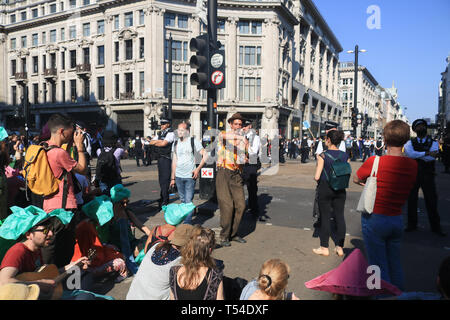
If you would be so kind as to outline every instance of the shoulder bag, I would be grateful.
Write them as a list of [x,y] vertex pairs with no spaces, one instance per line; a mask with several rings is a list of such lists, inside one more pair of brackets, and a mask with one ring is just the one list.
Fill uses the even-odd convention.
[[376,156],[373,163],[372,170],[370,175],[367,179],[363,190],[357,206],[357,211],[370,214],[373,212],[374,206],[377,190],[377,175],[380,157]]

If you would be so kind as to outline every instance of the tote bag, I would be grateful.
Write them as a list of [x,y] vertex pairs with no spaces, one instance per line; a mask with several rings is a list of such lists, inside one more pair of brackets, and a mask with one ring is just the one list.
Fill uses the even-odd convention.
[[373,163],[372,170],[370,175],[367,179],[365,185],[358,203],[357,210],[359,212],[371,214],[373,211],[377,190],[377,174],[379,163],[380,156],[376,156]]

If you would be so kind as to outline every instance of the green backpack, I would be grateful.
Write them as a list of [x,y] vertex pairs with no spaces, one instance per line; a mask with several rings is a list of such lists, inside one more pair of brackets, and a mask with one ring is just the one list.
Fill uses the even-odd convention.
[[328,182],[331,188],[336,191],[341,190],[348,188],[351,174],[352,170],[350,164],[332,156],[327,152],[323,153],[334,161],[331,165],[330,175],[329,177],[324,167],[324,172]]

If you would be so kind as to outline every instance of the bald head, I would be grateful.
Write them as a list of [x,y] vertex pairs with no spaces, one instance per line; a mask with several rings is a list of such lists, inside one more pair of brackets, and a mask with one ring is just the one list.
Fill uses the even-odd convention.
[[188,124],[183,122],[178,125],[177,134],[180,139],[183,140],[184,138],[189,136],[189,128]]

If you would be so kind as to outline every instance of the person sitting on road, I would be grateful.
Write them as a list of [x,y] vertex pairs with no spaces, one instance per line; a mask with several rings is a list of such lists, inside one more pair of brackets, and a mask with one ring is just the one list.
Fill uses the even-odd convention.
[[108,223],[103,226],[100,235],[102,242],[112,244],[119,248],[126,258],[127,269],[133,274],[137,273],[138,266],[135,259],[143,248],[146,238],[136,239],[132,233],[131,227],[131,223],[140,230],[148,237],[150,237],[151,233],[149,228],[141,223],[130,209],[127,208],[131,192],[120,184],[118,184],[110,189],[111,198],[113,205],[114,218]]
[[[0,268],[0,286],[5,284],[21,282],[27,284],[37,284],[42,294],[40,298],[47,297],[51,297],[57,284],[53,279],[44,279],[29,281],[19,280],[18,276],[23,273],[30,272],[34,272],[44,265],[41,249],[49,245],[50,241],[54,236],[53,229],[56,217],[54,215],[45,217],[45,212],[41,210],[44,214],[38,215],[32,211],[39,211],[39,208],[30,206],[24,209],[16,207],[12,208],[18,208],[19,213],[14,212],[2,226],[0,232],[3,237],[6,234],[10,235],[13,230],[16,234],[20,233],[19,241],[10,248],[6,253],[2,261]],[[76,261],[70,263],[59,270],[61,272],[66,271],[76,264],[83,263],[83,269],[87,268],[89,264],[87,257],[83,256]],[[63,211],[64,221],[68,224],[67,216],[73,217],[67,211]],[[83,299],[92,299],[92,295],[86,294]],[[22,230],[16,231],[18,229]]]
[[299,298],[292,292],[287,293],[286,290],[288,283],[290,268],[285,262],[279,259],[269,259],[262,266],[258,278],[251,281],[245,286],[241,293],[240,300],[299,300]]
[[[150,235],[147,239],[144,249],[144,252],[147,253],[154,244],[158,242],[163,241],[172,240],[176,226],[183,222],[189,214],[189,211],[185,210],[181,210],[184,208],[188,209],[192,206],[187,205],[177,204],[171,204],[167,206],[163,206],[164,218],[166,222],[164,225],[160,225],[156,226],[151,230]],[[180,207],[180,210],[171,210],[175,206]]]
[[195,225],[189,240],[181,249],[182,261],[181,259],[182,266],[175,266],[170,269],[170,296],[171,300],[224,300],[223,285],[223,270],[218,267],[216,262],[211,254],[216,245],[215,236],[215,232],[208,228],[204,228],[198,225]]
[[145,256],[130,286],[126,299],[129,300],[169,300],[170,294],[169,273],[172,266],[179,265],[181,258],[180,251],[189,239],[194,226],[187,224],[182,224],[177,226],[172,235],[171,240],[167,240],[155,243]]

